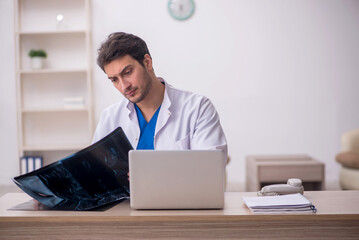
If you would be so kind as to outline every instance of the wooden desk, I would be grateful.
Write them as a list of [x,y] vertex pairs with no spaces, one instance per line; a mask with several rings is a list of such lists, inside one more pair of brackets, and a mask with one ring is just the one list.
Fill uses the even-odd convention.
[[23,193],[10,193],[0,198],[0,239],[130,239],[174,239],[187,238],[200,239],[230,239],[245,238],[300,239],[359,239],[359,191],[314,191],[312,192],[305,192],[305,196],[314,203],[319,211],[315,214],[269,215],[254,215],[244,204],[242,196],[256,196],[255,192],[239,193],[226,193],[225,200],[225,208],[221,210],[149,210],[143,211],[131,210],[128,201],[119,204],[103,212],[43,211],[20,211],[6,210],[16,205],[27,201],[31,198]]

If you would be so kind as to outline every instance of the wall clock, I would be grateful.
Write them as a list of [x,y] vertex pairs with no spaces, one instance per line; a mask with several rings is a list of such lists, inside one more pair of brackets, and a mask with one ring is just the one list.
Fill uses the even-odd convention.
[[193,0],[169,0],[168,3],[168,10],[170,14],[174,19],[182,21],[187,19],[191,17],[193,14],[195,9],[195,5]]

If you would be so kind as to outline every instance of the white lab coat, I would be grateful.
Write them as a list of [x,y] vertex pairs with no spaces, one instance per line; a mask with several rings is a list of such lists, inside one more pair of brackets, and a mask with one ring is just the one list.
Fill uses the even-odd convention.
[[[165,82],[165,89],[164,97],[158,117],[155,130],[154,143],[154,149],[159,150],[182,150],[191,149],[195,150],[214,149],[223,149],[227,155],[227,144],[225,136],[221,126],[218,114],[210,100],[208,98],[190,92],[177,89]],[[136,149],[140,134],[140,129],[134,104],[125,99],[120,102],[112,105],[106,108],[102,113],[93,138],[93,143],[101,139],[110,133],[118,127],[121,126],[133,148]],[[160,81],[164,82],[160,77]]]

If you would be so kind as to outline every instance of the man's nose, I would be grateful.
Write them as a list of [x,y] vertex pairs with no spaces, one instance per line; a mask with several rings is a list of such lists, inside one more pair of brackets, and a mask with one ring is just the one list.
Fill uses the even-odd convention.
[[124,79],[120,79],[120,86],[122,90],[123,91],[124,91],[130,87],[131,86],[130,82]]

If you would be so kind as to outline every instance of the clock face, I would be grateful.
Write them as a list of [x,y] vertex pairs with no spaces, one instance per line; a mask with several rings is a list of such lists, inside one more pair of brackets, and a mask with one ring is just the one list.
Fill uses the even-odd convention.
[[168,9],[172,17],[178,20],[185,20],[189,18],[193,15],[195,7],[193,0],[169,0],[168,3]]

